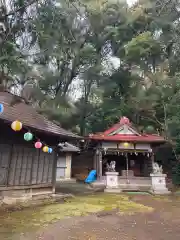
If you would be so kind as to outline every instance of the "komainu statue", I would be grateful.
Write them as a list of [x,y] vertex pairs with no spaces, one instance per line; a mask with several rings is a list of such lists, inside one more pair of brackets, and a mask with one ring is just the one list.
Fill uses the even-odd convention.
[[162,174],[163,173],[162,164],[160,167],[158,163],[154,162],[152,165],[153,170],[153,174]]
[[115,169],[116,165],[116,161],[111,161],[109,165],[107,162],[106,167],[108,172],[115,172],[116,170]]

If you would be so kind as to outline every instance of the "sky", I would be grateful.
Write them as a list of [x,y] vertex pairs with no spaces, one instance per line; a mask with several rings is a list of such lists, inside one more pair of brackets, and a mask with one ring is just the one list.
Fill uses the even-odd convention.
[[137,0],[126,0],[129,6],[133,5],[136,1],[137,3]]

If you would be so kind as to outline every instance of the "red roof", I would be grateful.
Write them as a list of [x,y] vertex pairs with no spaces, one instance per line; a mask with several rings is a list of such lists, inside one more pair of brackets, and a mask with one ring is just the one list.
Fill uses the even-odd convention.
[[130,122],[128,118],[124,117],[122,117],[119,122],[107,130],[101,133],[91,134],[89,136],[90,139],[98,140],[111,141],[130,142],[150,142],[148,143],[157,142],[165,142],[165,139],[162,137],[158,135],[152,134],[140,134],[137,130],[132,127]]

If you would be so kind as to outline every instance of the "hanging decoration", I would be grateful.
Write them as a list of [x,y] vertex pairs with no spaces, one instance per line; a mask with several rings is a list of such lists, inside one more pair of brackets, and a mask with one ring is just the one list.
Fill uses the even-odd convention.
[[48,152],[48,148],[49,150],[48,146],[44,146],[42,150],[44,151],[42,152]]
[[24,134],[24,140],[27,141],[31,141],[33,138],[33,134],[29,132],[28,132]]
[[0,104],[0,113],[3,113],[4,109],[4,106],[1,102]]
[[22,123],[19,121],[18,120],[14,121],[11,125],[11,128],[15,131],[20,131],[22,128]]
[[52,153],[53,149],[52,148],[48,148],[48,153]]
[[[23,125],[19,120],[15,120],[17,121],[12,122],[11,127],[14,131],[20,131],[22,128],[27,130],[26,134],[25,132],[24,135],[24,140],[26,141],[30,141],[34,139],[32,138],[39,139],[34,135],[25,127]],[[42,142],[39,140],[37,140],[34,145],[35,148],[37,149],[41,149],[44,144],[43,150],[42,148],[43,152],[49,153],[52,153],[53,151],[53,149],[49,147],[43,142]],[[3,109],[3,104],[0,103],[0,113],[2,113],[4,108]]]
[[124,142],[123,145],[126,149],[127,148],[129,147],[129,143],[128,142]]
[[35,144],[35,148],[38,149],[40,149],[42,146],[42,144],[39,139]]

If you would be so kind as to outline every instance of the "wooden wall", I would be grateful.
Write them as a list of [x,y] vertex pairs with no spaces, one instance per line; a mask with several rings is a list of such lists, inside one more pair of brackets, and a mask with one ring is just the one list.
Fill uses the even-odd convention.
[[26,185],[26,186],[30,185],[39,184],[52,183],[53,169],[54,154],[43,153],[42,150],[38,150],[34,148],[29,147],[25,147],[22,145],[16,145],[0,144],[0,186],[19,186]]
[[80,153],[82,154],[77,154],[72,156],[72,177],[76,177],[76,175],[81,174],[88,174],[89,170],[90,169],[94,167],[94,151],[89,151],[85,152]]
[[[34,144],[36,139],[30,142],[26,142],[23,137],[24,133],[28,130],[23,130],[19,132],[14,132],[11,128],[11,123],[3,123],[0,120],[0,186],[10,186],[23,186],[44,184],[53,183],[53,167],[55,163],[55,152],[51,153],[52,154],[45,153],[41,150],[35,149]],[[31,133],[35,133],[37,137],[52,147],[58,144],[58,139],[41,133],[37,133],[35,130]]]

